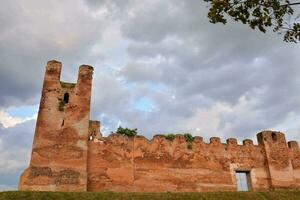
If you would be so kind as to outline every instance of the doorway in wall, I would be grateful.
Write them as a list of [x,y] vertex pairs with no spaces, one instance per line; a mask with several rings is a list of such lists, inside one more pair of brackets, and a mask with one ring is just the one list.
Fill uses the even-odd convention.
[[251,184],[250,171],[236,171],[236,172],[235,176],[236,174],[237,190],[240,191],[250,191],[252,188]]

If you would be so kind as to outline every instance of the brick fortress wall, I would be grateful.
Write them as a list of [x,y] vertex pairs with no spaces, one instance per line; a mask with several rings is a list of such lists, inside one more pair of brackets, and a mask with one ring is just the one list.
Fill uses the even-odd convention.
[[300,152],[297,142],[290,142],[288,146],[285,142],[284,133],[269,131],[264,131],[257,135],[259,141],[258,145],[254,145],[252,141],[248,139],[243,141],[243,145],[238,145],[236,139],[228,139],[226,144],[221,143],[219,138],[214,137],[210,139],[210,143],[204,143],[201,137],[196,137],[189,148],[189,144],[182,135],[178,135],[173,141],[168,140],[161,136],[157,135],[151,141],[142,136],[130,138],[117,134],[113,134],[98,141],[93,141],[89,142],[88,177],[88,191],[99,191],[103,190],[145,192],[163,192],[167,191],[180,192],[225,191],[237,191],[236,175],[236,171],[244,171],[249,172],[250,176],[252,190],[282,189],[291,189],[300,188]]

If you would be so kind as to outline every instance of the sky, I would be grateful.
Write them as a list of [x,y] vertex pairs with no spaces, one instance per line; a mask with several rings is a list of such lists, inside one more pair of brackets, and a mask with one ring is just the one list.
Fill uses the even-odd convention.
[[288,140],[300,140],[300,45],[282,42],[282,37],[271,31],[265,34],[230,20],[227,25],[209,23],[207,16],[208,4],[201,0],[69,0],[62,1],[30,0],[25,1],[8,0],[1,2],[0,13],[0,184],[0,190],[16,190],[20,173],[28,166],[45,68],[47,61],[55,59],[63,63],[62,81],[77,82],[78,67],[82,64],[88,64],[94,67],[91,113],[91,119],[101,121],[103,134],[107,136],[119,126],[138,129],[138,133],[150,139],[154,134],[179,133],[191,133],[195,136],[202,136],[206,142],[213,136],[220,137],[223,143],[228,138],[234,137],[241,141],[247,138],[253,139],[256,143],[256,133],[268,129],[285,132]]

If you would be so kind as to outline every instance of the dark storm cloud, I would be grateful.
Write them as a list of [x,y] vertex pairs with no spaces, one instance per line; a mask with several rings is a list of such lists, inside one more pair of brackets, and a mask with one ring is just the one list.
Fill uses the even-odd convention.
[[53,59],[57,59],[63,61],[64,66],[64,77],[71,79],[76,76],[78,65],[82,62],[86,62],[86,58],[92,45],[96,42],[101,40],[101,27],[103,26],[102,19],[97,19],[93,17],[79,5],[73,4],[70,6],[71,1],[66,1],[58,6],[54,1],[48,2],[32,1],[22,2],[8,1],[2,2],[0,10],[0,22],[1,26],[0,37],[0,58],[1,62],[0,73],[0,90],[1,94],[0,99],[0,103],[1,107],[27,103],[32,104],[37,103],[40,95],[41,85],[43,79],[44,67],[47,61]]
[[[246,96],[248,101],[256,102],[252,106],[253,112],[257,111],[270,114],[267,121],[261,124],[257,123],[258,127],[280,123],[285,117],[296,105],[299,99],[297,90],[298,86],[297,77],[299,73],[298,66],[299,60],[294,52],[299,52],[299,47],[292,44],[284,44],[279,38],[272,34],[262,34],[238,23],[230,22],[227,26],[210,24],[206,16],[207,10],[206,3],[199,1],[94,1],[90,0],[69,9],[69,1],[57,9],[49,9],[54,3],[47,4],[32,2],[28,4],[13,6],[14,2],[5,4],[2,8],[1,23],[3,27],[1,34],[2,43],[0,47],[2,64],[1,71],[1,90],[2,94],[0,100],[2,107],[23,103],[38,103],[45,61],[54,58],[62,58],[64,66],[64,78],[76,80],[77,67],[82,61],[95,66],[95,79],[93,94],[93,117],[108,116],[125,123],[137,125],[147,132],[156,129],[175,129],[181,127],[173,126],[179,120],[185,120],[194,115],[197,109],[211,107],[220,101],[233,107],[238,105],[241,97]],[[101,74],[98,69],[103,55],[92,56],[89,54],[94,43],[101,42],[101,29],[107,23],[119,23],[122,36],[129,42],[127,51],[129,58],[125,66],[120,68],[119,72],[114,74]],[[146,114],[132,109],[136,100],[144,96],[150,99],[154,106],[153,110]],[[234,117],[222,117],[221,124],[226,122],[235,123]],[[156,126],[148,127],[148,120],[156,121],[158,114],[160,118]],[[156,85],[162,86],[162,89],[155,90],[148,88],[147,84]],[[243,124],[233,126],[232,130],[243,130]],[[106,12],[109,14],[98,16],[97,14]],[[44,12],[37,12],[35,8],[38,8]],[[25,72],[31,76],[24,76]],[[139,85],[144,87],[134,87]]]
[[[159,114],[159,120],[167,123],[158,124],[168,130],[174,123],[168,123],[168,121],[178,122],[178,117],[182,120],[188,120],[188,118],[180,118],[181,115],[187,117],[194,114],[196,109],[211,106],[218,102],[223,102],[238,109],[240,97],[246,96],[247,101],[251,101],[251,109],[239,116],[232,114],[221,119],[221,124],[227,122],[231,123],[233,133],[227,134],[248,135],[253,131],[265,128],[271,128],[283,122],[289,113],[293,111],[299,112],[296,107],[300,99],[299,94],[299,59],[297,55],[299,51],[299,46],[292,44],[284,44],[280,38],[273,34],[263,34],[257,31],[253,31],[243,25],[232,22],[225,26],[221,25],[211,25],[206,17],[207,9],[202,1],[181,1],[174,3],[174,1],[155,1],[144,5],[138,4],[139,8],[122,22],[122,33],[131,40],[128,50],[129,55],[133,62],[122,69],[121,74],[129,81],[140,83],[145,81],[167,85],[168,89],[176,98],[176,103],[172,103],[165,98],[161,98],[157,95],[152,97],[159,112],[152,112],[146,119],[156,121],[155,115]],[[172,116],[171,120],[168,116]]]

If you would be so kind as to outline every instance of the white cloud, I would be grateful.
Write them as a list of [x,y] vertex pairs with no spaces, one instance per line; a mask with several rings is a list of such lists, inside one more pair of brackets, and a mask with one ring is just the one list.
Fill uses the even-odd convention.
[[6,110],[0,110],[0,123],[4,128],[8,128],[16,126],[16,125],[30,120],[35,119],[37,118],[37,114],[35,114],[32,116],[21,118],[23,117],[15,117],[8,115],[10,114],[4,111]]
[[226,126],[222,127],[221,126],[221,116],[225,114],[229,115],[233,112],[232,108],[228,105],[224,103],[219,103],[215,105],[208,109],[202,108],[204,109],[197,109],[193,115],[185,120],[181,122],[183,129],[189,130],[195,135],[203,136],[204,137],[208,138],[214,136],[224,137],[224,135],[227,136],[231,131],[231,124],[226,124]]

